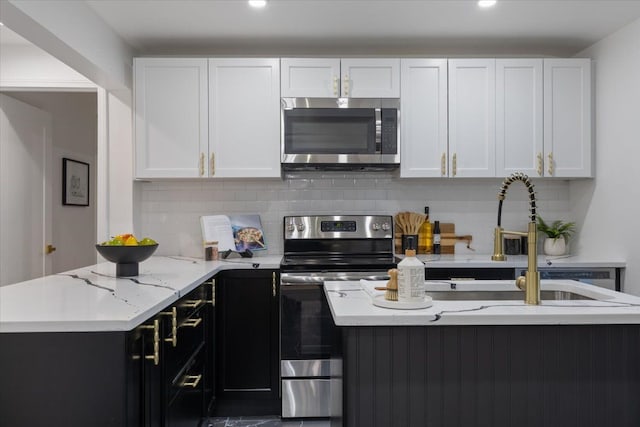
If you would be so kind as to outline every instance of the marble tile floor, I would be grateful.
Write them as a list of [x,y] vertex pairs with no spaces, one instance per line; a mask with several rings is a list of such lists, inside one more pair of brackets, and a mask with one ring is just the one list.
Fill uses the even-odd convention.
[[208,427],[330,427],[330,421],[326,420],[281,420],[280,417],[264,417],[266,416],[256,417],[247,416],[243,417],[218,417],[210,418],[209,421]]

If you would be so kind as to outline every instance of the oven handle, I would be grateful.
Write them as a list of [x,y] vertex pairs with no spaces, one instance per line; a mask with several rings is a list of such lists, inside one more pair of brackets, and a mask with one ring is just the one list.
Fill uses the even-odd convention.
[[280,282],[281,286],[288,286],[305,284],[306,285],[320,285],[327,281],[357,281],[361,280],[378,281],[389,280],[390,277],[386,271],[380,272],[362,272],[328,273],[281,273],[280,277],[281,281]]

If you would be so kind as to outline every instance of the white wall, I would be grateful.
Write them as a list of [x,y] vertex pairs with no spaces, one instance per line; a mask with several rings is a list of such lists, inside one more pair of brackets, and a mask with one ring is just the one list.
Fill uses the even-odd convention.
[[[425,204],[430,207],[431,219],[455,223],[457,234],[472,234],[475,252],[471,252],[461,243],[456,246],[456,253],[477,253],[490,255],[493,250],[493,232],[497,219],[497,195],[502,179],[400,179],[390,173],[328,173],[310,172],[292,176],[286,180],[230,179],[191,182],[137,182],[135,185],[141,194],[139,202],[134,203],[134,210],[140,214],[138,233],[158,240],[160,244],[157,253],[168,255],[201,256],[201,233],[199,219],[201,215],[252,213],[261,214],[269,254],[282,254],[282,223],[284,215],[325,214],[382,214],[391,215],[404,210],[423,212]],[[569,217],[569,185],[567,181],[545,181],[533,179],[539,199],[539,213],[551,219]],[[517,182],[510,190],[503,209],[503,225],[506,229],[526,231],[528,218],[528,198],[524,187]]]
[[[96,252],[92,249],[96,239],[96,170],[97,125],[96,114],[97,108],[96,93],[34,92],[7,92],[6,94],[50,113],[52,118],[53,169],[52,196],[52,243],[58,249],[52,255],[52,274],[93,264],[96,260]],[[62,157],[85,162],[90,164],[90,207],[66,206],[62,204]]]
[[578,57],[592,57],[594,70],[595,139],[596,151],[596,180],[572,182],[570,186],[572,217],[578,218],[581,226],[575,246],[579,253],[596,257],[611,255],[626,259],[627,265],[624,288],[625,292],[640,295],[640,228],[639,224],[640,208],[640,169],[638,161],[640,157],[640,19],[577,54]]

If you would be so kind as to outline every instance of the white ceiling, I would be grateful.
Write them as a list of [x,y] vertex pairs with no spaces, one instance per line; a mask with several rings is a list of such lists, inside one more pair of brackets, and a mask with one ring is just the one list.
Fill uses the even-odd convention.
[[[475,0],[270,0],[266,8],[258,10],[250,8],[245,0],[87,0],[87,4],[117,33],[141,55],[184,54],[334,54],[353,53],[387,55],[393,54],[504,55],[548,55],[571,56],[640,17],[640,0],[499,0],[497,6],[488,10],[479,9]],[[2,44],[14,41],[2,31]]]

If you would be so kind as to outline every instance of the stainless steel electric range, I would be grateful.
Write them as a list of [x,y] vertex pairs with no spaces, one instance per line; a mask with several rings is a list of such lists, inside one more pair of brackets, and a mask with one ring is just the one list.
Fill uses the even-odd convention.
[[331,376],[340,373],[340,364],[331,362],[340,351],[340,333],[334,323],[324,294],[323,282],[334,280],[384,280],[388,278],[388,270],[396,266],[393,250],[393,218],[389,216],[350,215],[346,216],[286,216],[283,223],[284,256],[281,262],[281,347],[282,418],[331,417]]

